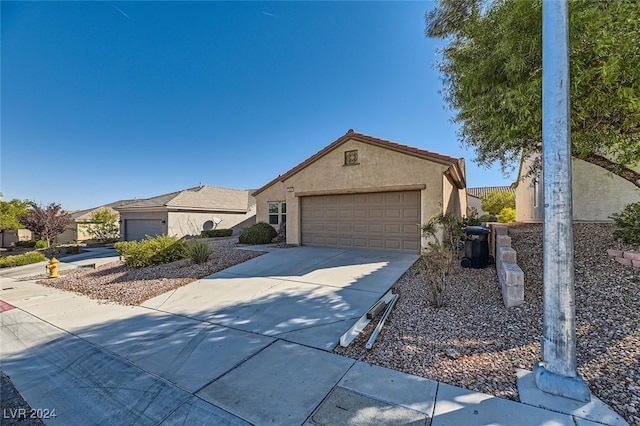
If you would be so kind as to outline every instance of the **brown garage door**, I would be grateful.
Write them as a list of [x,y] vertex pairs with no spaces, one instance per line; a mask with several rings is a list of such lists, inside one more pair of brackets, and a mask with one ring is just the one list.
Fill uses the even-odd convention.
[[376,249],[393,251],[418,252],[420,247],[420,191],[415,191],[312,196],[301,197],[301,241],[303,245],[313,245]]

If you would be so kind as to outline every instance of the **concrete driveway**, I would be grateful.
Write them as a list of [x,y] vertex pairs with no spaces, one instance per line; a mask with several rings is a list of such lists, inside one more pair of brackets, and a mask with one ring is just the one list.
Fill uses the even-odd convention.
[[145,302],[142,306],[156,310],[197,319],[207,322],[322,349],[331,350],[338,344],[340,336],[378,300],[417,259],[417,255],[303,246],[269,253]]
[[[152,299],[137,307],[98,303],[85,297],[41,286],[20,278],[15,270],[4,276],[0,299],[10,305],[0,316],[2,323],[0,354],[3,368],[29,403],[38,408],[56,408],[58,418],[46,421],[52,424],[134,423],[139,424],[181,424],[187,419],[206,419],[206,424],[267,424],[302,424],[354,364],[354,360],[326,352],[337,345],[341,335],[385,293],[416,259],[417,255],[351,250],[300,247],[274,251]],[[77,265],[86,264],[86,257],[80,257]],[[68,258],[66,264],[72,266],[74,259]]]

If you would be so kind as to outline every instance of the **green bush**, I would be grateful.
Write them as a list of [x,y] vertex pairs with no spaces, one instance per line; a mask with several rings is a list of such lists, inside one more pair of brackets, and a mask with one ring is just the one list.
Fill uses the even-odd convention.
[[18,241],[13,245],[16,247],[32,248],[36,246],[36,241]]
[[489,214],[485,214],[481,216],[477,219],[482,223],[492,222],[496,222],[498,221],[496,216]]
[[114,248],[120,256],[126,256],[131,248],[136,245],[137,245],[138,241],[122,241],[114,243]]
[[617,228],[613,233],[614,239],[630,244],[640,245],[640,202],[629,204],[624,208],[622,212],[614,214],[610,217],[614,220]]
[[66,246],[64,249],[66,254],[70,255],[73,254],[79,254],[80,252],[80,247],[76,245],[72,245],[70,246]]
[[201,240],[191,240],[186,243],[185,252],[187,256],[196,264],[202,264],[206,262],[211,254],[213,253],[213,249],[205,242]]
[[516,220],[516,210],[512,208],[508,207],[506,207],[501,210],[497,217],[498,222],[503,223],[508,223],[515,222]]
[[43,240],[40,240],[35,243],[35,247],[38,249],[43,249],[48,247],[48,246],[47,242]]
[[266,244],[271,242],[274,237],[278,236],[276,230],[270,225],[264,222],[260,222],[243,229],[239,237],[239,243],[244,244]]
[[135,241],[123,242],[116,243],[114,247],[119,254],[125,257],[125,262],[127,266],[138,268],[173,262],[185,258],[185,240],[163,235],[153,238],[148,238],[139,242]]
[[40,252],[30,252],[22,254],[13,256],[0,257],[0,268],[19,266],[26,265],[43,261],[46,259],[44,254]]
[[203,230],[201,233],[201,237],[204,238],[227,237],[232,236],[234,230],[230,229],[213,229],[211,230]]

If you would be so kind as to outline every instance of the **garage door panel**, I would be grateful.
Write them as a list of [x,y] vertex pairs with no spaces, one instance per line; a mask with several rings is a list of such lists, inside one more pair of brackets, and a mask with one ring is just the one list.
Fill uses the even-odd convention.
[[397,219],[401,217],[402,217],[402,213],[400,209],[386,209],[385,213],[385,217],[389,219]]
[[403,249],[406,251],[419,251],[420,247],[418,242],[406,241],[407,240],[403,241]]
[[419,220],[420,216],[420,210],[418,209],[410,208],[407,208],[403,209],[403,217],[408,219],[412,219]]
[[399,250],[402,248],[402,244],[401,241],[397,240],[392,240],[389,239],[385,240],[385,248],[391,250]]
[[147,239],[147,236],[153,237],[163,234],[163,227],[160,220],[142,219],[127,219],[125,222],[125,239],[130,241]]
[[382,209],[378,209],[372,208],[369,212],[369,217],[372,218],[383,218],[384,216],[384,212]]
[[301,197],[301,220],[302,244],[382,249],[386,250],[419,252],[420,243],[420,233],[418,225],[420,218],[420,191],[406,191],[402,192],[354,194]]
[[401,234],[402,232],[402,224],[387,224],[385,227],[385,233]]
[[353,224],[353,232],[356,233],[367,233],[368,231],[368,227],[366,223],[357,223]]

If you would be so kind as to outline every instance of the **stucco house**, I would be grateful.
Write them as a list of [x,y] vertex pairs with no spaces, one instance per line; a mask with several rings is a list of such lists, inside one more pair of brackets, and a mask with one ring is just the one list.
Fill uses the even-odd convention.
[[[572,162],[572,179],[573,217],[575,221],[594,222],[613,222],[610,216],[623,210],[626,205],[640,201],[640,190],[630,182],[618,176],[612,174],[603,168],[573,157]],[[516,222],[541,222],[543,218],[543,183],[542,174],[527,178],[526,173],[532,160],[528,159],[521,162],[518,180],[512,185],[516,192]],[[640,165],[635,170],[640,172]]]
[[79,242],[84,241],[91,240],[92,236],[88,231],[90,224],[89,222],[93,214],[102,210],[107,210],[115,214],[119,214],[115,207],[121,207],[137,200],[121,200],[101,206],[89,209],[70,212],[72,221],[67,227],[63,233],[55,237],[54,241],[60,243],[66,243],[71,241],[75,241]]
[[274,179],[253,193],[257,203],[256,221],[269,223],[277,228],[286,222],[286,241],[290,244],[364,248],[419,253],[422,243],[419,226],[431,217],[445,210],[459,216],[466,212],[466,177],[464,160],[388,141],[349,130],[346,134],[290,170]]
[[488,192],[495,191],[508,192],[514,194],[516,192],[514,188],[510,186],[499,186],[495,187],[481,187],[467,188],[468,199],[467,216],[471,217],[475,213],[479,217],[483,215],[489,213],[481,209],[481,197],[485,195]]
[[127,241],[144,239],[148,236],[165,235],[181,237],[192,235],[200,235],[201,231],[215,227],[233,229],[235,234],[239,233],[243,227],[255,223],[255,200],[251,195],[249,190],[230,189],[211,186],[199,186],[180,191],[169,193],[146,199],[141,199],[127,205],[115,208],[120,214],[120,238]]

